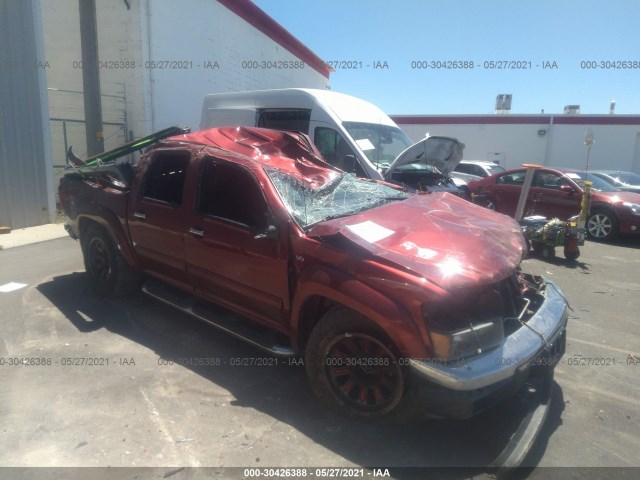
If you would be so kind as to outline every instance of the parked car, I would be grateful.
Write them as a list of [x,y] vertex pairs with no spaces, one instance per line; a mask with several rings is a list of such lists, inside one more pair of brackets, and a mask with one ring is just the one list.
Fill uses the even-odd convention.
[[471,193],[468,187],[468,183],[474,180],[478,180],[482,178],[478,176],[464,173],[458,172],[454,170],[449,173],[449,175],[460,191],[461,190],[463,193],[462,197],[470,201],[472,200]]
[[[630,234],[640,234],[640,194],[621,191],[591,173],[574,170],[543,167],[536,170],[525,207],[525,213],[529,215],[534,214],[565,220],[579,213],[585,179],[592,182],[591,208],[587,223],[587,232],[590,237],[602,240],[609,240],[619,233]],[[473,194],[481,195],[487,207],[510,216],[514,216],[526,174],[526,168],[516,168],[476,181],[470,182],[468,186]]]
[[640,175],[632,172],[609,170],[591,170],[590,173],[606,181],[622,191],[627,191],[636,193],[640,193]]
[[95,167],[81,165],[63,177],[59,189],[70,235],[79,240],[88,276],[98,293],[109,297],[135,292],[143,278],[143,292],[278,356],[302,356],[312,388],[325,405],[355,417],[378,417],[408,408],[420,399],[422,408],[434,415],[467,418],[512,395],[540,373],[548,379],[565,348],[568,310],[563,294],[555,284],[519,270],[527,246],[516,221],[444,192],[413,194],[387,182],[359,178],[326,164],[305,135],[243,127],[211,129],[167,138],[150,147],[136,165],[92,163]]
[[485,161],[463,160],[453,169],[457,172],[474,175],[483,178],[506,170],[505,168],[493,162]]

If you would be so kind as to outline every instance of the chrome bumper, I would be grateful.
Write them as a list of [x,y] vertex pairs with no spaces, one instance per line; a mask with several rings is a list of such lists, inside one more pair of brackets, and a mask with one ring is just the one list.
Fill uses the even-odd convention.
[[568,306],[563,294],[555,284],[546,281],[545,300],[539,309],[525,325],[506,338],[500,347],[479,356],[447,364],[416,359],[411,359],[409,363],[413,372],[440,386],[457,391],[471,391],[492,385],[512,377],[518,372],[528,367],[532,360],[544,352],[545,347],[552,347],[555,341],[561,339],[567,323],[568,315]]

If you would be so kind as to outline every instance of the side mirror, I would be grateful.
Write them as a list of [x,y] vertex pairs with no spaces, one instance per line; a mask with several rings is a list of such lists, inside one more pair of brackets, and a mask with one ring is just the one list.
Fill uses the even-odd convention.
[[261,239],[276,240],[279,238],[279,234],[278,229],[277,227],[273,225],[269,225],[266,229],[266,230],[254,236],[254,239],[259,240]]
[[571,193],[575,193],[576,190],[572,187],[569,185],[564,184],[566,185],[560,185],[560,190],[563,192],[571,194]]

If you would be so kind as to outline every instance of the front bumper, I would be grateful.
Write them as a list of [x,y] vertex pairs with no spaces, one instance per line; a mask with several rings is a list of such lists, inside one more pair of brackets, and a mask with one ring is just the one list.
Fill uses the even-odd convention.
[[443,416],[466,417],[471,416],[514,393],[524,384],[532,371],[553,369],[559,359],[564,353],[566,342],[566,328],[568,317],[568,306],[563,294],[555,284],[546,281],[545,300],[537,311],[526,324],[507,337],[501,346],[480,356],[448,364],[416,359],[410,359],[410,368],[417,379],[422,380],[421,391],[428,397],[427,401],[428,409],[434,413]]

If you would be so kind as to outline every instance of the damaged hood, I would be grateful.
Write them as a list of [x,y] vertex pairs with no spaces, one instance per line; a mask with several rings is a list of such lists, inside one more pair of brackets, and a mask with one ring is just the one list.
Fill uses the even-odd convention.
[[460,287],[493,283],[509,276],[520,263],[526,250],[526,244],[518,223],[509,217],[478,206],[447,193],[434,193],[425,195],[414,195],[403,201],[395,202],[350,216],[334,219],[317,224],[308,231],[309,236],[329,240],[338,237],[346,238],[351,243],[373,256],[394,264],[400,269],[408,270],[448,290]]
[[395,169],[401,166],[416,162],[424,163],[436,167],[442,174],[447,174],[455,169],[462,159],[464,147],[464,144],[452,137],[432,136],[428,136],[410,146],[398,155],[386,172],[386,175],[390,175]]

